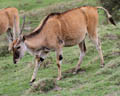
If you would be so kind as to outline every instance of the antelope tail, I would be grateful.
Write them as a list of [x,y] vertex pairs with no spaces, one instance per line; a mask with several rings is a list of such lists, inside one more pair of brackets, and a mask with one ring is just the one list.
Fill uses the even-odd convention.
[[109,21],[112,23],[110,24],[116,25],[112,17],[112,14],[111,16],[107,9],[106,9],[103,7],[99,6],[95,8],[99,9],[103,9],[105,12]]

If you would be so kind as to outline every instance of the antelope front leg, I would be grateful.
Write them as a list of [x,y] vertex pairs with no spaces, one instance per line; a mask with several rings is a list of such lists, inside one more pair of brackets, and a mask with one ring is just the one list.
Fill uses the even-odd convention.
[[61,65],[63,57],[62,55],[62,51],[58,51],[56,52],[57,60],[58,71],[58,75],[57,80],[60,80],[62,78],[61,69]]
[[32,77],[30,83],[31,86],[32,84],[36,79],[36,76],[41,63],[44,61],[44,58],[37,56],[36,55],[35,62],[35,66]]

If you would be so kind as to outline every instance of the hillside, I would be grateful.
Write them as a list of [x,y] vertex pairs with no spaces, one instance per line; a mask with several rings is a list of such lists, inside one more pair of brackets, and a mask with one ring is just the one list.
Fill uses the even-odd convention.
[[[29,81],[31,78],[34,66],[33,59],[33,58],[35,58],[28,54],[26,54],[22,60],[16,65],[13,64],[12,53],[8,53],[6,45],[7,45],[6,39],[6,35],[5,34],[1,36],[0,37],[1,42],[0,43],[0,96],[120,96],[120,24],[118,21],[117,26],[110,25],[112,24],[105,25],[101,24],[105,21],[105,17],[102,11],[100,11],[100,23],[98,29],[99,36],[102,44],[102,48],[104,56],[105,62],[105,66],[104,68],[100,68],[100,62],[97,50],[87,36],[86,40],[87,52],[82,64],[81,67],[82,70],[77,74],[75,75],[72,74],[72,68],[74,68],[77,63],[79,56],[80,52],[78,46],[71,47],[63,49],[63,54],[64,58],[62,66],[62,73],[64,78],[62,80],[58,81],[55,82],[58,87],[58,91],[54,90],[50,90],[50,89],[52,85],[51,81],[47,82],[49,83],[46,87],[47,92],[41,92],[38,88],[31,92],[28,90],[32,90],[30,84],[29,86]],[[28,31],[27,27],[31,27],[31,30],[35,28],[43,17],[51,12],[55,12],[57,11],[62,12],[66,10],[86,4],[91,5],[99,5],[99,2],[95,0],[71,0],[67,2],[69,0],[33,0],[21,0],[22,4],[23,5],[27,3],[30,3],[25,7],[20,7],[17,5],[21,4],[16,0],[1,0],[0,2],[1,8],[5,7],[2,5],[10,6],[14,6],[18,8],[21,13],[21,19],[25,13],[27,21],[25,30],[26,35],[30,30]],[[37,75],[37,81],[42,80],[48,80],[55,79],[57,76],[57,68],[56,61],[55,52],[51,52],[39,70],[38,74]],[[36,5],[36,2],[41,2],[40,5]],[[22,18],[21,21],[22,23]]]

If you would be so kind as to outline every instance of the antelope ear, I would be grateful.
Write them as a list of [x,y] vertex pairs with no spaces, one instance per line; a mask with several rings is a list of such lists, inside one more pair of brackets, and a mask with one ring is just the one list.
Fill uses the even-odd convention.
[[25,36],[24,35],[20,35],[20,41],[24,41],[25,40]]
[[23,35],[22,34],[24,28],[25,22],[25,15],[23,18],[23,22],[20,33],[19,35]]

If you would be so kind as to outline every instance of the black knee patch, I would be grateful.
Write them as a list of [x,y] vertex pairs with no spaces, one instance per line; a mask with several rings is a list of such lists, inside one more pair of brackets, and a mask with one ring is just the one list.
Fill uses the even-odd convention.
[[44,58],[40,57],[40,61],[43,62],[44,60]]
[[59,60],[62,60],[63,58],[63,56],[61,55],[59,55]]

